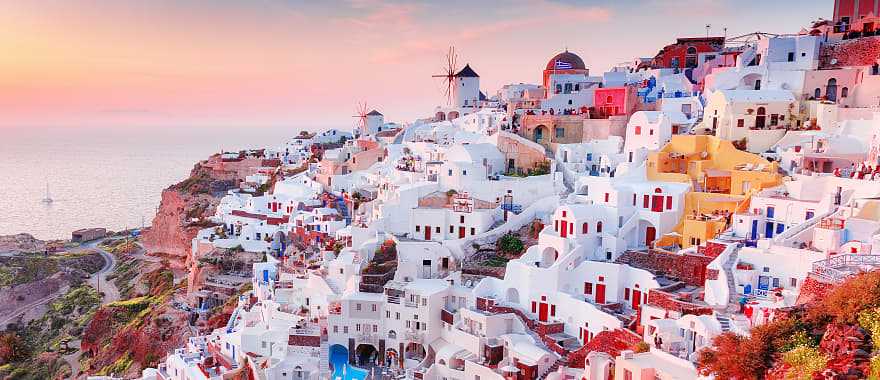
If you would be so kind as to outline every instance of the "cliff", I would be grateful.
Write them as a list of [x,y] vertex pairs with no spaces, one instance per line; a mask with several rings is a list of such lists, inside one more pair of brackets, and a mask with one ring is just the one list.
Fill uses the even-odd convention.
[[142,243],[148,255],[166,258],[172,268],[185,269],[191,261],[192,240],[200,229],[209,225],[205,221],[213,214],[220,199],[226,191],[234,187],[243,179],[247,172],[240,170],[237,166],[228,171],[225,166],[217,164],[216,156],[208,160],[197,163],[187,179],[164,190],[158,211],[150,228],[142,235]]

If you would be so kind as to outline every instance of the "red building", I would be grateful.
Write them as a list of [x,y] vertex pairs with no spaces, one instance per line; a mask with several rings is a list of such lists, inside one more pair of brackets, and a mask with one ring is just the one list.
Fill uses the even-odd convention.
[[611,116],[630,116],[636,109],[638,99],[635,86],[625,86],[623,87],[608,87],[595,89],[594,94],[594,105],[596,113],[593,118],[607,118]]
[[880,10],[880,4],[874,0],[835,0],[834,5],[834,12],[833,21],[836,23],[850,24],[870,14],[876,16],[880,15],[877,10]]
[[698,37],[694,38],[681,38],[677,39],[676,43],[668,45],[661,49],[652,61],[652,68],[693,68],[697,67],[699,63],[698,59],[700,54],[709,53],[719,53],[722,49],[724,45],[725,37]]

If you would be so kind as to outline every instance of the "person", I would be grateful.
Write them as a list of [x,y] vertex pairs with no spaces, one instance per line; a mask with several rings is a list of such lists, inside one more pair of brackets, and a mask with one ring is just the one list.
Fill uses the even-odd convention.
[[662,348],[662,337],[661,337],[658,332],[657,334],[655,334],[654,340],[655,348],[660,349]]

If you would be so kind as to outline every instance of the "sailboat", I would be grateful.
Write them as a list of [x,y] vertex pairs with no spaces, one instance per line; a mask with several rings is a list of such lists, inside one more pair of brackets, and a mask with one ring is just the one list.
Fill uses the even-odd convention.
[[50,204],[54,202],[54,201],[51,196],[49,190],[49,185],[47,180],[46,187],[46,191],[45,196],[42,200],[42,202],[46,204]]

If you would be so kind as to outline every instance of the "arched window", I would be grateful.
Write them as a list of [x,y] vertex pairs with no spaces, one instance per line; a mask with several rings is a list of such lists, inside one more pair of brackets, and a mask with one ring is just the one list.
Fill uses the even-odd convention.
[[692,46],[687,49],[687,54],[691,55],[693,54],[697,54],[697,51],[695,47]]
[[588,233],[589,229],[588,227],[588,223],[583,223],[582,228],[582,233],[584,234]]
[[841,98],[847,98],[848,96],[848,87],[843,87],[841,90]]
[[560,84],[556,84],[555,89],[555,93],[559,94],[560,93],[562,92],[562,85]]
[[828,80],[826,87],[826,96],[827,100],[832,101],[836,101],[837,99],[837,82],[835,78],[832,78]]
[[613,104],[613,96],[609,96],[611,95],[607,96],[606,100],[606,104]]
[[597,233],[601,233],[603,229],[603,225],[602,221],[598,221],[597,223],[596,230]]
[[820,88],[816,88],[814,91],[814,99],[818,100],[821,96],[821,90]]

